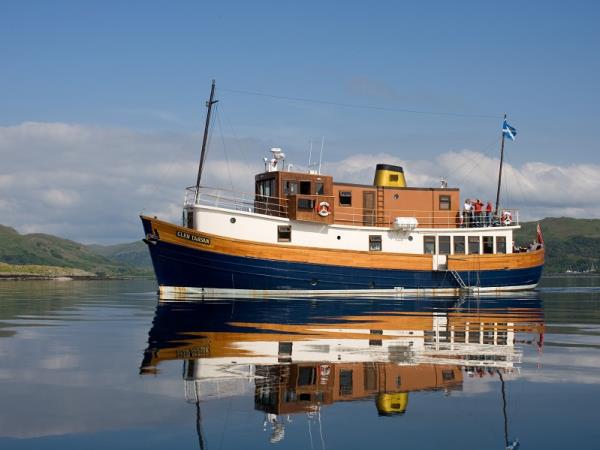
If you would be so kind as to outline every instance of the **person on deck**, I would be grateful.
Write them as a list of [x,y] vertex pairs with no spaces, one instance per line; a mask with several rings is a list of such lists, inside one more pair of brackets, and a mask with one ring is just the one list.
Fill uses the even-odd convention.
[[471,200],[467,198],[465,201],[464,206],[464,217],[465,227],[469,228],[472,224],[472,207]]
[[486,207],[486,225],[489,226],[487,227],[492,226],[492,209],[493,211],[492,203],[489,201],[488,200]]
[[474,206],[473,205],[475,216],[475,226],[477,227],[481,227],[482,225],[482,217],[483,203],[478,199],[476,199]]

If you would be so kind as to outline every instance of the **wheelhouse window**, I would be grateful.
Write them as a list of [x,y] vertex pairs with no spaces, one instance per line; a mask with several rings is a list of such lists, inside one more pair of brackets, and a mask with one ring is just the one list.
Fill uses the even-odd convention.
[[480,252],[480,237],[478,236],[469,236],[468,239],[468,250],[469,254],[479,254]]
[[298,193],[298,186],[297,181],[285,181],[284,186],[284,194],[287,195],[294,195]]
[[267,179],[265,180],[261,180],[256,183],[256,193],[261,196],[266,196],[268,197],[275,196],[275,179]]
[[308,198],[298,198],[297,203],[297,209],[302,210],[313,210],[315,207],[315,200]]
[[497,236],[496,239],[496,253],[501,254],[505,254],[506,252],[506,237],[504,236]]
[[300,181],[300,194],[303,195],[310,195],[311,193],[311,182],[309,181]]
[[424,254],[436,254],[435,236],[424,236]]
[[454,236],[453,241],[454,239],[454,254],[465,254],[465,236]]
[[324,195],[324,183],[320,182],[316,182],[315,185],[315,194],[318,195]]
[[287,225],[279,225],[277,231],[278,242],[291,242],[291,226]]
[[370,235],[369,238],[369,250],[372,251],[381,251],[382,249],[382,236],[380,235]]
[[483,239],[483,253],[486,254],[493,254],[493,249],[494,251],[493,244],[493,240],[494,242],[493,236],[484,236]]
[[340,191],[339,194],[339,204],[342,206],[351,206],[352,204],[352,192],[350,191]]
[[443,255],[447,255],[451,253],[450,251],[451,247],[450,240],[450,236],[439,236],[439,254]]
[[451,208],[451,197],[447,195],[440,195],[439,198],[439,209],[442,210],[450,210]]

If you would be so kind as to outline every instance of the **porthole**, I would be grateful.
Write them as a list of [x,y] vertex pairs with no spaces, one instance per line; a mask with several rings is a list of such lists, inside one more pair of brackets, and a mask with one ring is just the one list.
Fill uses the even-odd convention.
[[397,194],[394,194],[393,198],[395,199],[393,200],[398,200],[399,198],[399,194],[395,193]]
[[337,237],[337,240],[341,240],[341,236],[339,234]]
[[230,223],[234,224],[235,222],[236,224],[236,218],[232,217],[230,219]]
[[413,236],[408,236],[408,240],[411,241],[413,241]]

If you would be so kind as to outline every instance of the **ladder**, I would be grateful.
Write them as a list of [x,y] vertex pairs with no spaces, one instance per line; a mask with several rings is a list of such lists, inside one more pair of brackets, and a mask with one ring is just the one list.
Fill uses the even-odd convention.
[[453,271],[455,270],[451,270],[449,271],[459,286],[460,290],[471,290],[471,287],[467,286],[464,281],[458,273],[459,272]]
[[376,213],[376,220],[377,226],[384,226],[384,188],[381,186],[377,186]]

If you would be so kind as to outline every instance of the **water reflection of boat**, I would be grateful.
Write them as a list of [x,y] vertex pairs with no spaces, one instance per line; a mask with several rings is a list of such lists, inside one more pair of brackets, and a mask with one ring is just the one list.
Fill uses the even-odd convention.
[[423,390],[449,392],[462,389],[465,376],[488,376],[517,370],[522,357],[520,342],[542,343],[543,315],[540,302],[535,296],[518,300],[496,299],[456,301],[425,300],[401,301],[387,299],[334,301],[291,301],[277,300],[259,301],[159,302],[140,370],[143,374],[158,373],[160,364],[166,361],[183,360],[187,401],[198,404],[204,400],[243,394],[254,395],[254,408],[265,413],[265,426],[271,426],[274,440],[283,438],[285,424],[282,417],[303,412],[313,417],[320,413],[322,407],[338,402],[372,399],[378,414],[387,416],[407,413],[409,393]]

